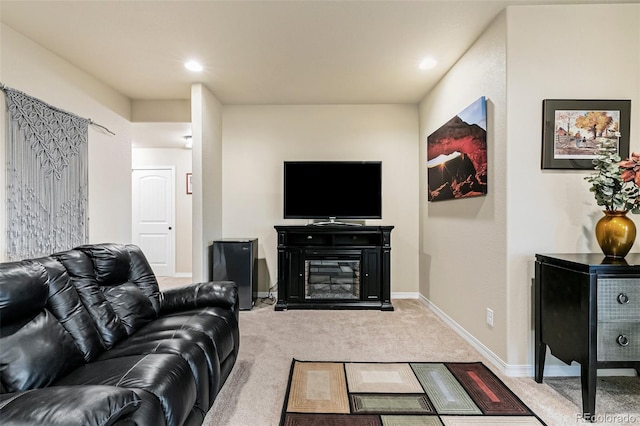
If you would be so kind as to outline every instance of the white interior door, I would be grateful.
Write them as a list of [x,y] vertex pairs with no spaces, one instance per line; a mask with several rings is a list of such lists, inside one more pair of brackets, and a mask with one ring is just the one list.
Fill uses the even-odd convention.
[[174,223],[175,201],[175,181],[173,168],[159,168],[157,169],[133,169],[132,178],[132,215],[133,243],[139,246],[145,255],[156,276],[175,276],[175,227]]

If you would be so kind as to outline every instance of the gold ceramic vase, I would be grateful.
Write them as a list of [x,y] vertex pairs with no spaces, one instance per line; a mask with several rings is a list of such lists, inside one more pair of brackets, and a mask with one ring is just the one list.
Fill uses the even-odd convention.
[[634,243],[636,235],[636,227],[632,219],[627,216],[627,211],[621,210],[615,210],[611,211],[603,211],[604,215],[597,223],[595,229],[595,233],[597,241],[606,257],[624,258],[631,248]]

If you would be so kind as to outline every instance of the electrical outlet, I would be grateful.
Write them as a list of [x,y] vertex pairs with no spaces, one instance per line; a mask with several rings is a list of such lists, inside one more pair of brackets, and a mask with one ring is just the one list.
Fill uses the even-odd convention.
[[486,315],[486,321],[488,325],[493,326],[493,310],[489,308],[487,308]]

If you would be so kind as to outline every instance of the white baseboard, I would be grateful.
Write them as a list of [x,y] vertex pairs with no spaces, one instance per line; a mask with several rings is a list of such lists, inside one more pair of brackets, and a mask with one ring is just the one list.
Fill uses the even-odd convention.
[[442,320],[477,350],[503,373],[509,376],[516,373],[516,371],[510,371],[509,367],[506,363],[490,350],[482,343],[472,335],[423,295],[419,295],[419,299]]
[[[484,356],[496,367],[503,373],[510,377],[534,377],[534,365],[510,365],[505,362],[482,343],[456,322],[429,300],[420,294],[419,299],[441,319]],[[580,376],[580,365],[545,365],[544,370],[544,377],[569,377]],[[636,376],[636,371],[633,369],[600,369],[596,372],[598,376]],[[548,354],[547,359],[552,355]]]
[[258,298],[266,298],[270,296],[270,295],[275,299],[277,300],[277,291],[274,291],[270,292],[258,292],[257,295]]
[[179,272],[174,274],[174,277],[179,278],[192,278],[192,273],[184,272]]
[[392,292],[391,295],[391,299],[416,299],[420,298],[420,294],[416,292]]
[[[580,365],[575,365],[545,365],[544,370],[544,377],[579,377],[581,374]],[[638,375],[634,369],[597,369],[597,376],[601,377],[610,376],[621,376],[634,377]],[[530,372],[529,376],[533,377],[534,373],[533,366],[530,366]]]

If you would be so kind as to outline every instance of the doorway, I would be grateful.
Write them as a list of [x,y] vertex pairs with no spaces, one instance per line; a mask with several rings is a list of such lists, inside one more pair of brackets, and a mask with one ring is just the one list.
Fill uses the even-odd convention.
[[145,255],[156,276],[167,276],[171,277],[175,275],[175,167],[159,167],[157,168],[133,168],[132,173],[132,225],[133,243],[139,246]]

